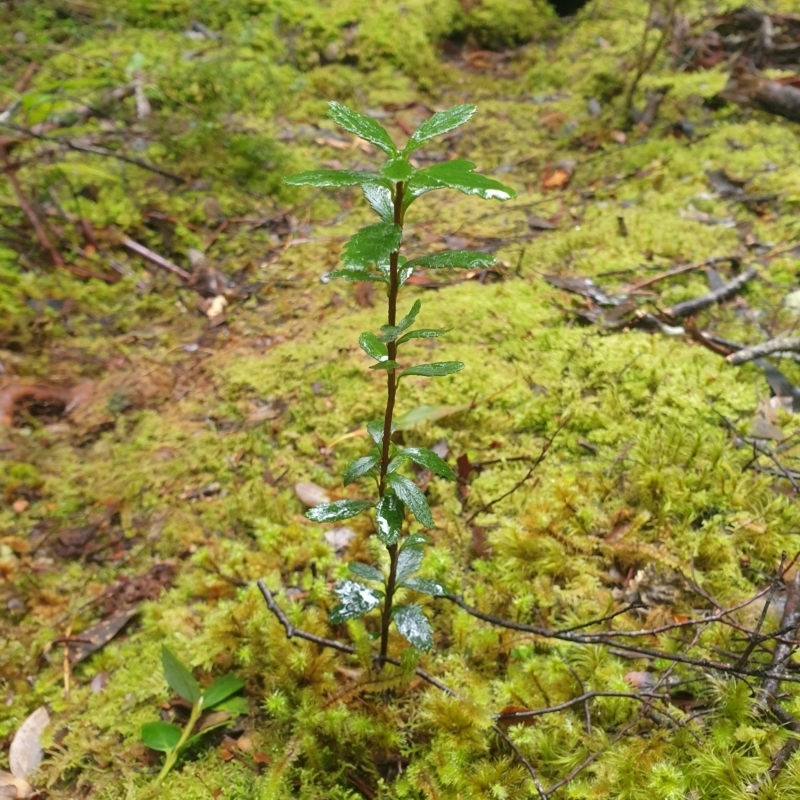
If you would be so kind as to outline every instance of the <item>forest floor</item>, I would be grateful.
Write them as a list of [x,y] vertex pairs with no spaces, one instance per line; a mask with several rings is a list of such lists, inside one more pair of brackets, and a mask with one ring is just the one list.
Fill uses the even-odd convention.
[[[645,36],[646,7],[631,0],[596,0],[568,20],[530,2],[425,3],[222,0],[0,2],[0,698],[0,767],[9,768],[8,749],[26,717],[45,705],[51,724],[18,746],[32,765],[24,777],[45,798],[519,798],[796,798],[800,697],[792,639],[777,638],[800,551],[798,369],[793,357],[734,366],[726,355],[792,331],[798,322],[800,127],[780,115],[719,98],[731,77],[730,39],[743,51],[761,35],[723,4],[654,4]],[[420,343],[418,353],[468,365],[450,379],[409,381],[399,401],[404,442],[437,449],[459,472],[457,486],[415,473],[435,513],[425,572],[482,613],[546,629],[628,632],[664,628],[629,640],[652,654],[493,626],[445,599],[421,598],[434,624],[435,646],[422,656],[391,641],[405,667],[375,673],[369,654],[378,620],[331,627],[332,587],[351,561],[380,561],[369,520],[325,527],[302,516],[320,498],[356,497],[358,486],[341,487],[342,467],[366,451],[364,423],[382,415],[383,388],[358,346],[358,334],[385,323],[380,294],[372,285],[327,281],[344,243],[370,216],[359,190],[298,190],[280,183],[292,171],[316,168],[374,169],[380,154],[325,119],[332,99],[375,117],[399,143],[434,111],[467,101],[479,107],[473,122],[415,154],[422,166],[459,156],[518,192],[504,204],[433,192],[414,206],[404,243],[409,255],[464,248],[494,253],[496,267],[472,272],[418,271],[405,298],[422,300],[422,324],[453,329],[444,339]],[[140,742],[143,723],[186,716],[161,673],[163,644],[190,665],[202,686],[227,671],[242,676],[248,711],[202,737],[158,788],[153,783],[163,757]],[[286,635],[254,583],[262,578],[296,627],[357,645],[350,657]],[[764,699],[765,670],[782,669],[779,711]],[[799,39],[792,20],[771,9],[774,36]],[[768,78],[797,77],[800,62],[764,63]],[[721,287],[726,298],[687,310],[680,305]],[[458,693],[453,697],[413,675],[417,665]]]

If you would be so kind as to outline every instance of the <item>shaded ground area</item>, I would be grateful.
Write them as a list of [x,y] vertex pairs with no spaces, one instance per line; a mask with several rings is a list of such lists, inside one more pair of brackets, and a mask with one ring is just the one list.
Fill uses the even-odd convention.
[[[798,26],[789,13],[767,23],[695,5],[652,5],[646,33],[643,7],[621,0],[591,3],[571,20],[529,2],[421,3],[330,3],[126,1],[107,3],[65,2],[1,4],[0,189],[0,626],[0,737],[7,746],[27,715],[46,703],[51,717],[41,770],[29,779],[47,797],[435,798],[536,796],[525,759],[557,797],[793,798],[800,764],[790,753],[771,774],[792,727],[768,711],[760,689],[779,642],[747,633],[779,629],[798,549],[796,344],[782,360],[728,363],[742,347],[793,334],[798,312],[798,129],[783,91],[796,83]],[[570,629],[636,605],[599,627],[627,631],[683,623],[775,588],[762,620],[765,596],[729,616],[733,625],[677,628],[635,639],[640,646],[753,668],[734,673],[490,626],[445,600],[428,600],[437,643],[419,665],[464,696],[458,701],[412,677],[415,663],[376,675],[367,656],[376,625],[328,626],[333,584],[350,562],[380,559],[368,519],[332,530],[304,519],[306,492],[357,496],[337,478],[346,462],[364,453],[363,424],[382,413],[382,388],[357,345],[358,333],[383,324],[380,294],[368,285],[326,282],[344,241],[369,217],[359,192],[297,192],[279,183],[292,170],[320,167],[371,169],[379,155],[324,120],[327,100],[341,101],[377,118],[399,142],[438,108],[471,101],[480,109],[473,123],[415,154],[421,165],[463,156],[519,192],[502,206],[431,193],[407,223],[409,256],[464,247],[495,253],[497,267],[472,273],[416,273],[411,282],[426,325],[453,329],[445,339],[418,346],[432,360],[461,359],[468,369],[445,381],[409,380],[400,401],[403,440],[443,452],[462,478],[456,487],[409,472],[425,490],[437,520],[426,572],[476,609],[524,624]],[[143,722],[187,714],[169,695],[159,664],[164,642],[191,666],[202,686],[227,670],[245,677],[249,713],[208,734],[158,790],[151,785],[161,759],[138,740]],[[273,589],[294,626],[353,643],[362,655],[349,658],[287,637],[254,585],[260,577]],[[798,689],[785,680],[780,708],[793,719],[800,713]],[[521,479],[558,430],[535,481]],[[684,313],[681,304],[722,288],[714,301]],[[515,714],[566,704],[554,713],[516,718]],[[502,725],[518,754],[491,728]]]

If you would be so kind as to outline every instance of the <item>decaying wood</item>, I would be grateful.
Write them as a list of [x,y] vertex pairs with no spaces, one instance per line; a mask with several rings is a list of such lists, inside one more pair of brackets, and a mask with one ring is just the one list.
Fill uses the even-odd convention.
[[795,122],[800,122],[800,89],[790,85],[767,79],[746,59],[740,59],[734,66],[730,77],[719,98],[746,107],[754,107],[778,115]]

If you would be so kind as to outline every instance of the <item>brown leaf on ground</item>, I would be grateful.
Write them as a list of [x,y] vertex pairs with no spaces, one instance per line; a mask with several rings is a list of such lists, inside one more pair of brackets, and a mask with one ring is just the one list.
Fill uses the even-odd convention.
[[69,414],[88,399],[95,384],[91,381],[87,381],[68,388],[49,385],[17,382],[8,384],[0,390],[0,425],[13,426],[15,414],[25,408],[34,413],[43,406],[58,415]]
[[32,796],[34,791],[30,784],[23,779],[19,778],[8,772],[0,770],[0,797],[3,800],[16,800],[19,798],[28,798]]
[[295,484],[295,492],[298,498],[305,506],[310,508],[323,503],[328,503],[331,499],[328,491],[314,483],[306,482],[299,482]]
[[41,706],[26,718],[16,732],[10,746],[9,753],[9,763],[11,772],[15,777],[25,780],[38,769],[43,757],[43,749],[41,743],[41,735],[50,722],[49,712],[45,706]]
[[103,647],[117,635],[138,612],[138,608],[134,607],[117,611],[106,619],[82,632],[78,635],[61,642],[68,649],[69,659],[75,665]]
[[114,613],[118,609],[148,600],[154,600],[158,598],[164,589],[171,587],[177,571],[177,563],[173,561],[165,561],[156,564],[143,574],[132,578],[123,578],[114,583],[100,596],[99,601],[104,614]]

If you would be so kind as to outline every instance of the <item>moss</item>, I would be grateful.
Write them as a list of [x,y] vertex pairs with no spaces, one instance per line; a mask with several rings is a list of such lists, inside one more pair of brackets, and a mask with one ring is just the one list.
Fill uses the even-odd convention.
[[[8,738],[32,709],[48,702],[56,721],[42,775],[52,797],[153,797],[153,766],[138,743],[138,730],[168,698],[157,660],[164,640],[186,657],[203,683],[228,670],[244,675],[251,713],[240,723],[270,764],[262,773],[222,758],[212,734],[159,789],[162,797],[355,797],[354,776],[384,798],[518,797],[531,790],[527,775],[488,726],[504,705],[542,706],[569,700],[584,688],[626,690],[626,672],[668,667],[492,628],[440,600],[428,602],[438,644],[422,665],[461,693],[458,702],[410,678],[411,663],[375,676],[368,668],[376,621],[330,630],[331,585],[352,558],[373,563],[380,555],[361,520],[345,555],[326,544],[323,527],[306,522],[292,484],[310,480],[343,497],[339,473],[366,445],[358,430],[381,411],[381,387],[356,345],[359,332],[382,324],[380,307],[361,308],[350,285],[322,284],[319,277],[336,263],[339,241],[367,218],[357,191],[323,198],[290,194],[278,184],[283,172],[333,162],[370,169],[377,157],[330,138],[323,100],[334,99],[383,114],[394,135],[428,115],[420,108],[476,99],[482,112],[440,152],[471,158],[521,190],[520,203],[477,209],[473,199],[432,193],[414,207],[407,240],[415,255],[443,246],[447,236],[498,237],[504,281],[465,281],[431,291],[410,288],[406,300],[422,299],[422,323],[454,329],[444,341],[412,351],[427,360],[461,358],[469,367],[448,381],[408,381],[398,411],[470,402],[471,408],[404,431],[408,443],[448,442],[451,461],[465,452],[473,462],[507,458],[470,475],[467,514],[513,488],[528,468],[513,457],[532,457],[564,422],[537,478],[477,517],[487,542],[477,558],[457,492],[442,481],[429,484],[438,527],[425,570],[486,611],[525,621],[574,627],[611,612],[625,581],[641,572],[674,588],[689,574],[722,604],[751,595],[798,544],[798,509],[767,474],[745,469],[753,453],[735,446],[720,415],[745,427],[768,388],[758,369],[733,369],[699,346],[659,334],[579,328],[564,310],[571,301],[540,279],[549,272],[589,275],[613,292],[675,265],[740,252],[739,229],[703,225],[686,215],[689,204],[714,216],[732,216],[762,242],[795,240],[796,170],[785,160],[797,137],[788,125],[734,109],[711,113],[701,103],[725,81],[723,72],[674,73],[660,60],[641,88],[671,81],[661,119],[690,118],[700,133],[694,142],[630,131],[627,148],[608,144],[625,66],[641,32],[630,20],[642,11],[629,0],[600,4],[565,37],[533,3],[397,4],[126,0],[90,16],[19,2],[12,26],[0,24],[2,44],[23,29],[42,65],[25,104],[30,124],[129,80],[125,72],[138,52],[154,114],[138,121],[130,99],[112,109],[137,138],[136,154],[187,177],[182,187],[134,167],[75,154],[19,170],[24,189],[43,207],[51,190],[66,212],[90,220],[101,241],[94,268],[112,256],[127,274],[113,286],[50,269],[26,239],[18,210],[0,236],[1,360],[9,375],[67,383],[93,379],[93,396],[66,422],[31,416],[23,427],[4,432],[0,553],[3,648],[0,673],[5,702],[0,735]],[[604,747],[608,750],[563,791],[567,797],[732,798],[768,767],[786,735],[755,709],[750,686],[730,680],[705,681],[688,668],[675,671],[710,712],[695,719],[671,706],[677,728],[656,726],[627,698],[597,698],[589,733],[581,706],[508,731],[548,785]],[[98,600],[115,581],[134,578],[166,558],[179,567],[173,588],[143,606],[130,628],[74,670],[71,697],[65,698],[58,636],[84,631],[104,615]],[[192,292],[124,254],[113,242],[116,227],[184,266],[197,246],[250,297],[232,302],[227,325],[208,329]],[[754,190],[778,194],[775,211],[754,218],[747,209],[710,198],[702,170],[719,168],[753,179]],[[771,260],[744,294],[753,309],[773,309],[776,330],[794,323],[781,301],[795,278],[796,258]],[[442,65],[437,46],[467,34],[484,47],[530,42],[507,59],[509,73]],[[347,657],[286,636],[251,583],[259,577],[276,589],[292,623],[317,634],[351,639],[361,655]],[[728,304],[702,313],[696,321],[740,340],[760,338],[757,325]],[[676,590],[675,601],[617,621],[628,628],[695,612],[690,594]],[[656,286],[661,306],[707,291],[702,275],[690,273]],[[84,530],[116,543],[95,554],[58,555],[59,536]],[[542,168],[566,158],[578,161],[571,186],[561,195],[542,193]],[[127,140],[103,118],[68,130],[127,148]],[[718,627],[703,634],[697,652],[739,649],[734,633]],[[559,228],[528,241],[528,203],[544,216],[558,216]],[[795,796],[796,758],[767,790],[771,798]],[[86,248],[79,230],[55,216],[67,253]],[[194,19],[222,33],[218,42],[185,37]],[[14,84],[25,63],[8,59],[4,86]],[[275,418],[254,422],[253,412],[270,402]],[[19,493],[31,503],[21,514],[9,506]],[[591,96],[604,106],[598,119],[585,110]],[[109,676],[103,692],[89,684],[100,671]],[[740,622],[753,624],[760,609],[742,609]],[[796,690],[786,685],[787,707],[797,713]],[[679,650],[686,643],[664,637],[657,646]],[[586,149],[593,136],[603,143],[602,156]],[[3,183],[4,208],[17,202]]]

